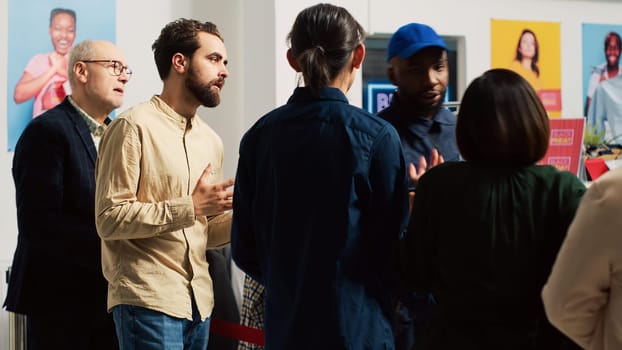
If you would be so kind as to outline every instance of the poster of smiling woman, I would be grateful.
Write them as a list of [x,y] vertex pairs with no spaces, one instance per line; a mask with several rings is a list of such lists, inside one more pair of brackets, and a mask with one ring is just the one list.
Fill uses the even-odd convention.
[[7,112],[8,151],[12,151],[19,137],[26,126],[31,120],[61,102],[72,91],[67,78],[68,72],[68,56],[74,44],[86,39],[96,39],[114,41],[116,36],[115,9],[115,2],[104,0],[66,0],[62,1],[38,0],[8,0],[8,27]]
[[546,22],[492,19],[491,24],[491,68],[505,68],[513,70],[525,78],[537,92],[550,117],[561,117],[561,63],[560,24],[555,22]]

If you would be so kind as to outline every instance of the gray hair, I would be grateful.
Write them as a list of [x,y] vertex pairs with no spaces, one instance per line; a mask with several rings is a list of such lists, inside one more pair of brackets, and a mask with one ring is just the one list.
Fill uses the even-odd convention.
[[69,59],[68,70],[68,76],[71,87],[74,88],[75,84],[75,77],[73,72],[73,68],[75,64],[79,61],[93,59],[96,47],[94,40],[86,40],[79,43],[72,48]]

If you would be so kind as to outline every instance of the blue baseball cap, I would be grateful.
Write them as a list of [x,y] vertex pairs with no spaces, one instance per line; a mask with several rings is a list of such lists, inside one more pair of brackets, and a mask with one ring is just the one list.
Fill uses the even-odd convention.
[[387,52],[387,61],[396,56],[403,58],[408,58],[414,55],[422,49],[430,46],[439,47],[445,50],[448,50],[444,41],[431,27],[424,24],[416,23],[410,23],[401,27],[394,33],[390,39]]

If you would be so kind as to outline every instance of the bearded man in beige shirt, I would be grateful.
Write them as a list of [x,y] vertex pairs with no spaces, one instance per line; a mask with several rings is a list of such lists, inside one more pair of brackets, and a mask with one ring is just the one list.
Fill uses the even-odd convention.
[[98,233],[102,239],[102,257],[103,271],[108,283],[108,310],[112,311],[121,349],[205,349],[208,343],[209,321],[214,301],[212,284],[205,255],[206,249],[221,247],[229,242],[231,217],[233,179],[222,181],[223,145],[219,136],[195,114],[199,106],[214,107],[220,103],[220,92],[228,75],[226,47],[217,28],[213,23],[179,19],[166,25],[152,46],[163,89],[161,94],[124,112],[112,122],[102,138],[96,173],[96,221]]

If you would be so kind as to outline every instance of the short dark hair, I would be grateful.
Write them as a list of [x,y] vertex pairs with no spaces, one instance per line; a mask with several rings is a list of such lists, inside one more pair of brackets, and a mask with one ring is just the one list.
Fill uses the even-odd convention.
[[51,26],[54,18],[55,17],[60,14],[66,14],[70,15],[73,19],[75,24],[76,22],[77,24],[76,14],[74,10],[63,8],[55,8],[51,10],[50,15],[50,22],[49,26]]
[[302,10],[298,15],[287,37],[292,53],[302,72],[305,84],[316,95],[321,87],[328,85],[346,65],[352,52],[362,43],[365,37],[364,29],[345,8],[329,4],[318,4]]
[[618,46],[618,47],[622,49],[622,40],[620,36],[617,32],[613,31],[611,31],[605,36],[604,47],[605,52],[606,52],[608,44],[611,38],[615,38],[617,40]]
[[152,45],[155,61],[160,78],[163,80],[168,76],[172,63],[172,58],[176,53],[180,53],[189,58],[191,58],[200,45],[196,35],[200,32],[205,32],[216,36],[222,41],[224,41],[216,25],[210,22],[202,22],[190,19],[181,18],[167,24],[161,31],[159,36]]
[[475,79],[466,90],[459,108],[456,132],[457,142],[462,156],[465,160],[488,165],[506,167],[521,167],[534,164],[543,158],[548,148],[550,131],[548,115],[537,94],[528,82],[517,73],[506,69],[492,69]]

